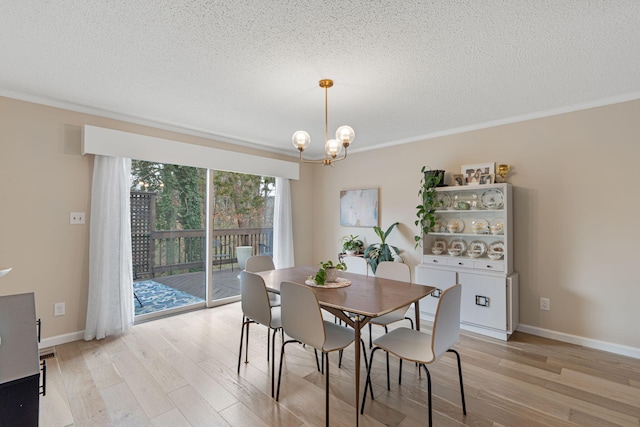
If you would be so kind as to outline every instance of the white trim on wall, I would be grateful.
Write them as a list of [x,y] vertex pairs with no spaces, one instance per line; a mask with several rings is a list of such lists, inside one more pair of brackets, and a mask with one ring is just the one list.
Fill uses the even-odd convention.
[[257,175],[287,178],[299,180],[299,163],[267,158],[258,156],[191,144],[138,134],[93,126],[85,125],[83,131],[82,154],[94,154],[181,165]]
[[594,349],[602,350],[608,352],[640,359],[640,348],[631,347],[614,343],[597,340],[546,329],[527,325],[519,324],[517,331],[546,338]]

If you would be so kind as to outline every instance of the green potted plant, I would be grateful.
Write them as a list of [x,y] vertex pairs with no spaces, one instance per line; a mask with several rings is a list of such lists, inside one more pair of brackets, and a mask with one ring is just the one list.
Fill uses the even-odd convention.
[[337,270],[344,271],[348,268],[344,262],[338,262],[335,266],[331,260],[330,260],[325,262],[320,262],[320,268],[313,279],[317,285],[323,285],[327,282],[335,282],[337,279]]
[[359,236],[350,235],[348,236],[344,236],[341,238],[342,246],[343,251],[348,255],[353,255],[359,253],[363,249],[364,245],[363,241],[358,239]]
[[424,235],[428,234],[431,229],[435,224],[436,216],[435,212],[438,207],[438,202],[436,188],[441,182],[444,175],[444,171],[432,171],[425,166],[421,168],[422,176],[420,183],[420,188],[418,194],[422,203],[416,207],[417,211],[416,213],[417,219],[414,224],[419,227],[420,231],[418,235],[414,236],[415,248],[421,244]]
[[373,229],[382,242],[372,244],[367,247],[364,252],[364,256],[371,268],[373,273],[375,274],[378,264],[384,261],[394,261],[394,256],[392,250],[397,254],[399,253],[399,249],[386,243],[386,239],[393,229],[394,228],[399,225],[399,222],[394,222],[384,233],[379,226],[374,226]]

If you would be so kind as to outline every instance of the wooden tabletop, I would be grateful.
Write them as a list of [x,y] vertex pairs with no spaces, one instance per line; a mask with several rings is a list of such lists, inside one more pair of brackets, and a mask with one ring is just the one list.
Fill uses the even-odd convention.
[[[399,281],[379,278],[340,271],[337,276],[350,280],[352,285],[342,288],[332,288],[312,287],[321,306],[334,308],[369,317],[376,317],[380,316],[417,301],[433,292],[435,288],[430,286],[425,286]],[[271,291],[279,293],[281,282],[288,281],[303,284],[308,276],[315,276],[318,267],[303,266],[267,271],[256,273],[263,277],[267,288]]]

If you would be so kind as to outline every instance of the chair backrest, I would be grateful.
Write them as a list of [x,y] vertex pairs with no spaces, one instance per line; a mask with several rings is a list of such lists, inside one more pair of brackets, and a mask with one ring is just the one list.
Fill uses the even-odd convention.
[[378,264],[375,275],[376,277],[400,281],[407,282],[411,283],[411,272],[410,268],[408,264],[400,263],[389,261],[384,261]]
[[461,285],[457,284],[443,291],[438,302],[432,332],[432,348],[434,356],[437,359],[449,349],[458,341],[460,330]]
[[245,271],[240,272],[241,298],[241,302],[243,314],[249,318],[268,327],[271,323],[271,308],[267,291],[266,286],[262,277],[256,274]]
[[245,270],[251,272],[258,272],[263,271],[274,270],[275,268],[272,257],[265,255],[259,255],[257,256],[252,256],[246,260]]
[[308,286],[289,282],[282,282],[280,287],[281,307],[281,320],[284,331],[288,336],[316,349],[322,350],[326,339],[323,319],[319,304],[314,292]]
[[347,271],[351,273],[364,275],[368,275],[368,264],[364,257],[350,256],[346,256],[341,260],[347,265]]

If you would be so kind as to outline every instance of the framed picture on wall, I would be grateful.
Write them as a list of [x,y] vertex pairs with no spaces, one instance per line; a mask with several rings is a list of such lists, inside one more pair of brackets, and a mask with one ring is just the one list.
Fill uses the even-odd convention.
[[363,227],[372,227],[378,225],[378,188],[371,189],[349,190],[340,191],[340,226]]
[[481,164],[477,164],[463,165],[460,172],[464,175],[465,183],[467,185],[479,185],[481,175],[491,174],[491,175],[495,174],[495,163],[485,163]]
[[464,180],[464,175],[460,174],[453,174],[452,177],[452,182],[454,186],[460,186],[464,185],[465,181]]

